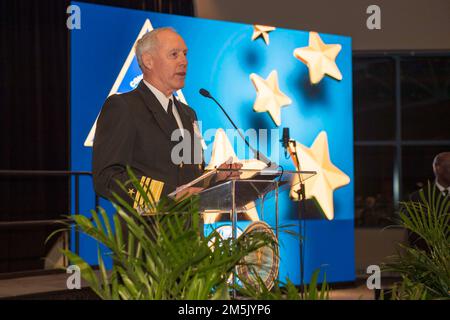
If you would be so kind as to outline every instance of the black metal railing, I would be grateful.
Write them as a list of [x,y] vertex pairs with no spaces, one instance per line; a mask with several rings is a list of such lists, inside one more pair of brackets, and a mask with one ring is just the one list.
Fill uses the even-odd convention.
[[[80,198],[80,176],[87,176],[92,177],[92,172],[86,171],[59,171],[37,170],[0,170],[0,179],[3,177],[41,177],[45,178],[50,177],[59,176],[71,178],[74,177],[74,191],[75,195],[74,212],[72,212],[71,181],[69,179],[69,193],[68,197],[69,209],[69,214],[65,213],[61,214],[61,216],[68,216],[80,213],[80,206],[79,202]],[[0,221],[0,230],[5,229],[31,227],[37,227],[58,224],[64,224],[71,223],[72,219],[51,219],[47,220],[32,220],[10,221]],[[69,242],[69,248],[73,240],[74,242],[74,248],[76,253],[79,254],[79,242],[80,242],[78,230],[75,230],[75,239],[71,240],[71,231],[68,236]],[[97,208],[99,204],[99,198],[97,194],[95,194],[95,208]]]

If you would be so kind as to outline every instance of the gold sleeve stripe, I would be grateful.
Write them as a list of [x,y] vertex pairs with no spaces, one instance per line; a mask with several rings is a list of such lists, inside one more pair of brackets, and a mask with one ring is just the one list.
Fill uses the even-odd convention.
[[[147,193],[147,184],[148,178],[144,176],[141,179],[141,180],[140,184],[143,189],[144,192]],[[145,201],[144,197],[141,196],[139,197],[138,206],[142,207]]]
[[[141,184],[145,193],[147,194],[147,198],[148,197],[150,202],[152,202],[152,199],[148,192],[151,179],[147,177],[145,180],[144,185]],[[141,199],[139,203],[140,206],[143,206],[145,202],[145,200],[142,196]]]
[[[135,196],[133,208],[136,209],[138,208],[136,207],[138,207],[141,200],[141,196],[139,192],[138,191],[137,189],[136,192],[136,196]],[[140,185],[143,186],[146,178],[145,176],[142,176],[140,181]]]
[[[140,182],[140,184],[145,192],[146,192],[148,197],[151,203],[152,202],[153,204],[153,199],[157,202],[159,201],[161,196],[164,185],[164,182],[149,178],[149,177],[142,176]],[[133,208],[136,209],[140,207],[142,208],[143,207],[145,203],[145,199],[141,196],[139,192],[136,192],[135,200],[134,203]]]
[[156,200],[154,201],[159,201],[162,191],[164,183],[160,181],[156,180],[152,180],[150,187],[150,191],[153,196],[153,198]]

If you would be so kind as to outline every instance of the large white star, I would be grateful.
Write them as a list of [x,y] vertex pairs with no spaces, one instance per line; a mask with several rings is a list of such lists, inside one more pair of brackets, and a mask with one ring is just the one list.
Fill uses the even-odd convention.
[[253,27],[254,31],[252,35],[252,41],[262,36],[267,46],[268,44],[269,46],[269,37],[268,33],[276,29],[275,27],[260,25],[254,25]]
[[258,75],[254,73],[250,74],[250,78],[257,92],[257,96],[254,105],[253,110],[256,112],[268,112],[273,120],[278,127],[281,123],[281,108],[288,105],[292,103],[291,99],[282,92],[279,88],[277,71],[273,70],[266,79],[264,79]]
[[[242,169],[261,170],[268,166],[264,162],[256,159],[240,160],[237,156],[231,143],[223,129],[219,128],[216,132],[212,149],[211,159],[205,170],[211,170],[216,168],[226,161],[233,162],[238,162],[243,164]],[[254,202],[250,202],[245,207],[246,215],[253,221],[259,221],[258,213]],[[221,212],[215,211],[204,212],[204,222],[206,224],[215,222]],[[240,178],[245,179],[249,178],[256,173],[247,171],[240,174]]]
[[323,43],[318,33],[314,32],[309,32],[309,43],[308,47],[298,48],[294,50],[294,56],[301,61],[306,64],[309,69],[310,80],[312,84],[316,84],[321,81],[324,75],[328,75],[338,80],[342,80],[342,75],[335,62],[337,56],[341,49],[341,44],[332,44],[328,45]]
[[[292,157],[297,170],[316,171],[317,174],[304,181],[305,187],[305,193],[306,199],[315,199],[326,216],[331,221],[334,217],[333,194],[334,190],[349,183],[350,179],[347,175],[332,164],[329,155],[329,150],[326,131],[321,131],[310,148],[307,147],[298,142],[295,142],[295,148],[291,142],[290,148],[291,154],[296,150],[300,163],[300,169],[293,156]],[[294,200],[298,200],[298,196],[297,192],[300,186],[299,181],[299,177],[295,175],[292,185],[290,195]]]

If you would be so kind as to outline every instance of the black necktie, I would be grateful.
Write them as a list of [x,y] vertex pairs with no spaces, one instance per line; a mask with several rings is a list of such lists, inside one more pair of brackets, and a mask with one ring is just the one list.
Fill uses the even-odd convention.
[[173,102],[172,99],[169,99],[169,101],[167,109],[167,113],[172,130],[174,130],[178,129],[178,124],[175,118],[173,110],[173,109],[177,107],[175,107]]

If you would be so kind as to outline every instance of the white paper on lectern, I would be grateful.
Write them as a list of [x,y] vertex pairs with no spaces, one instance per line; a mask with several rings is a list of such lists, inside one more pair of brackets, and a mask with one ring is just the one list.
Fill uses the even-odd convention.
[[174,198],[179,192],[181,192],[186,189],[209,177],[210,176],[214,175],[217,171],[217,169],[212,169],[214,170],[208,171],[199,177],[195,179],[190,182],[179,187],[174,191],[172,193],[168,194],[168,197]]

